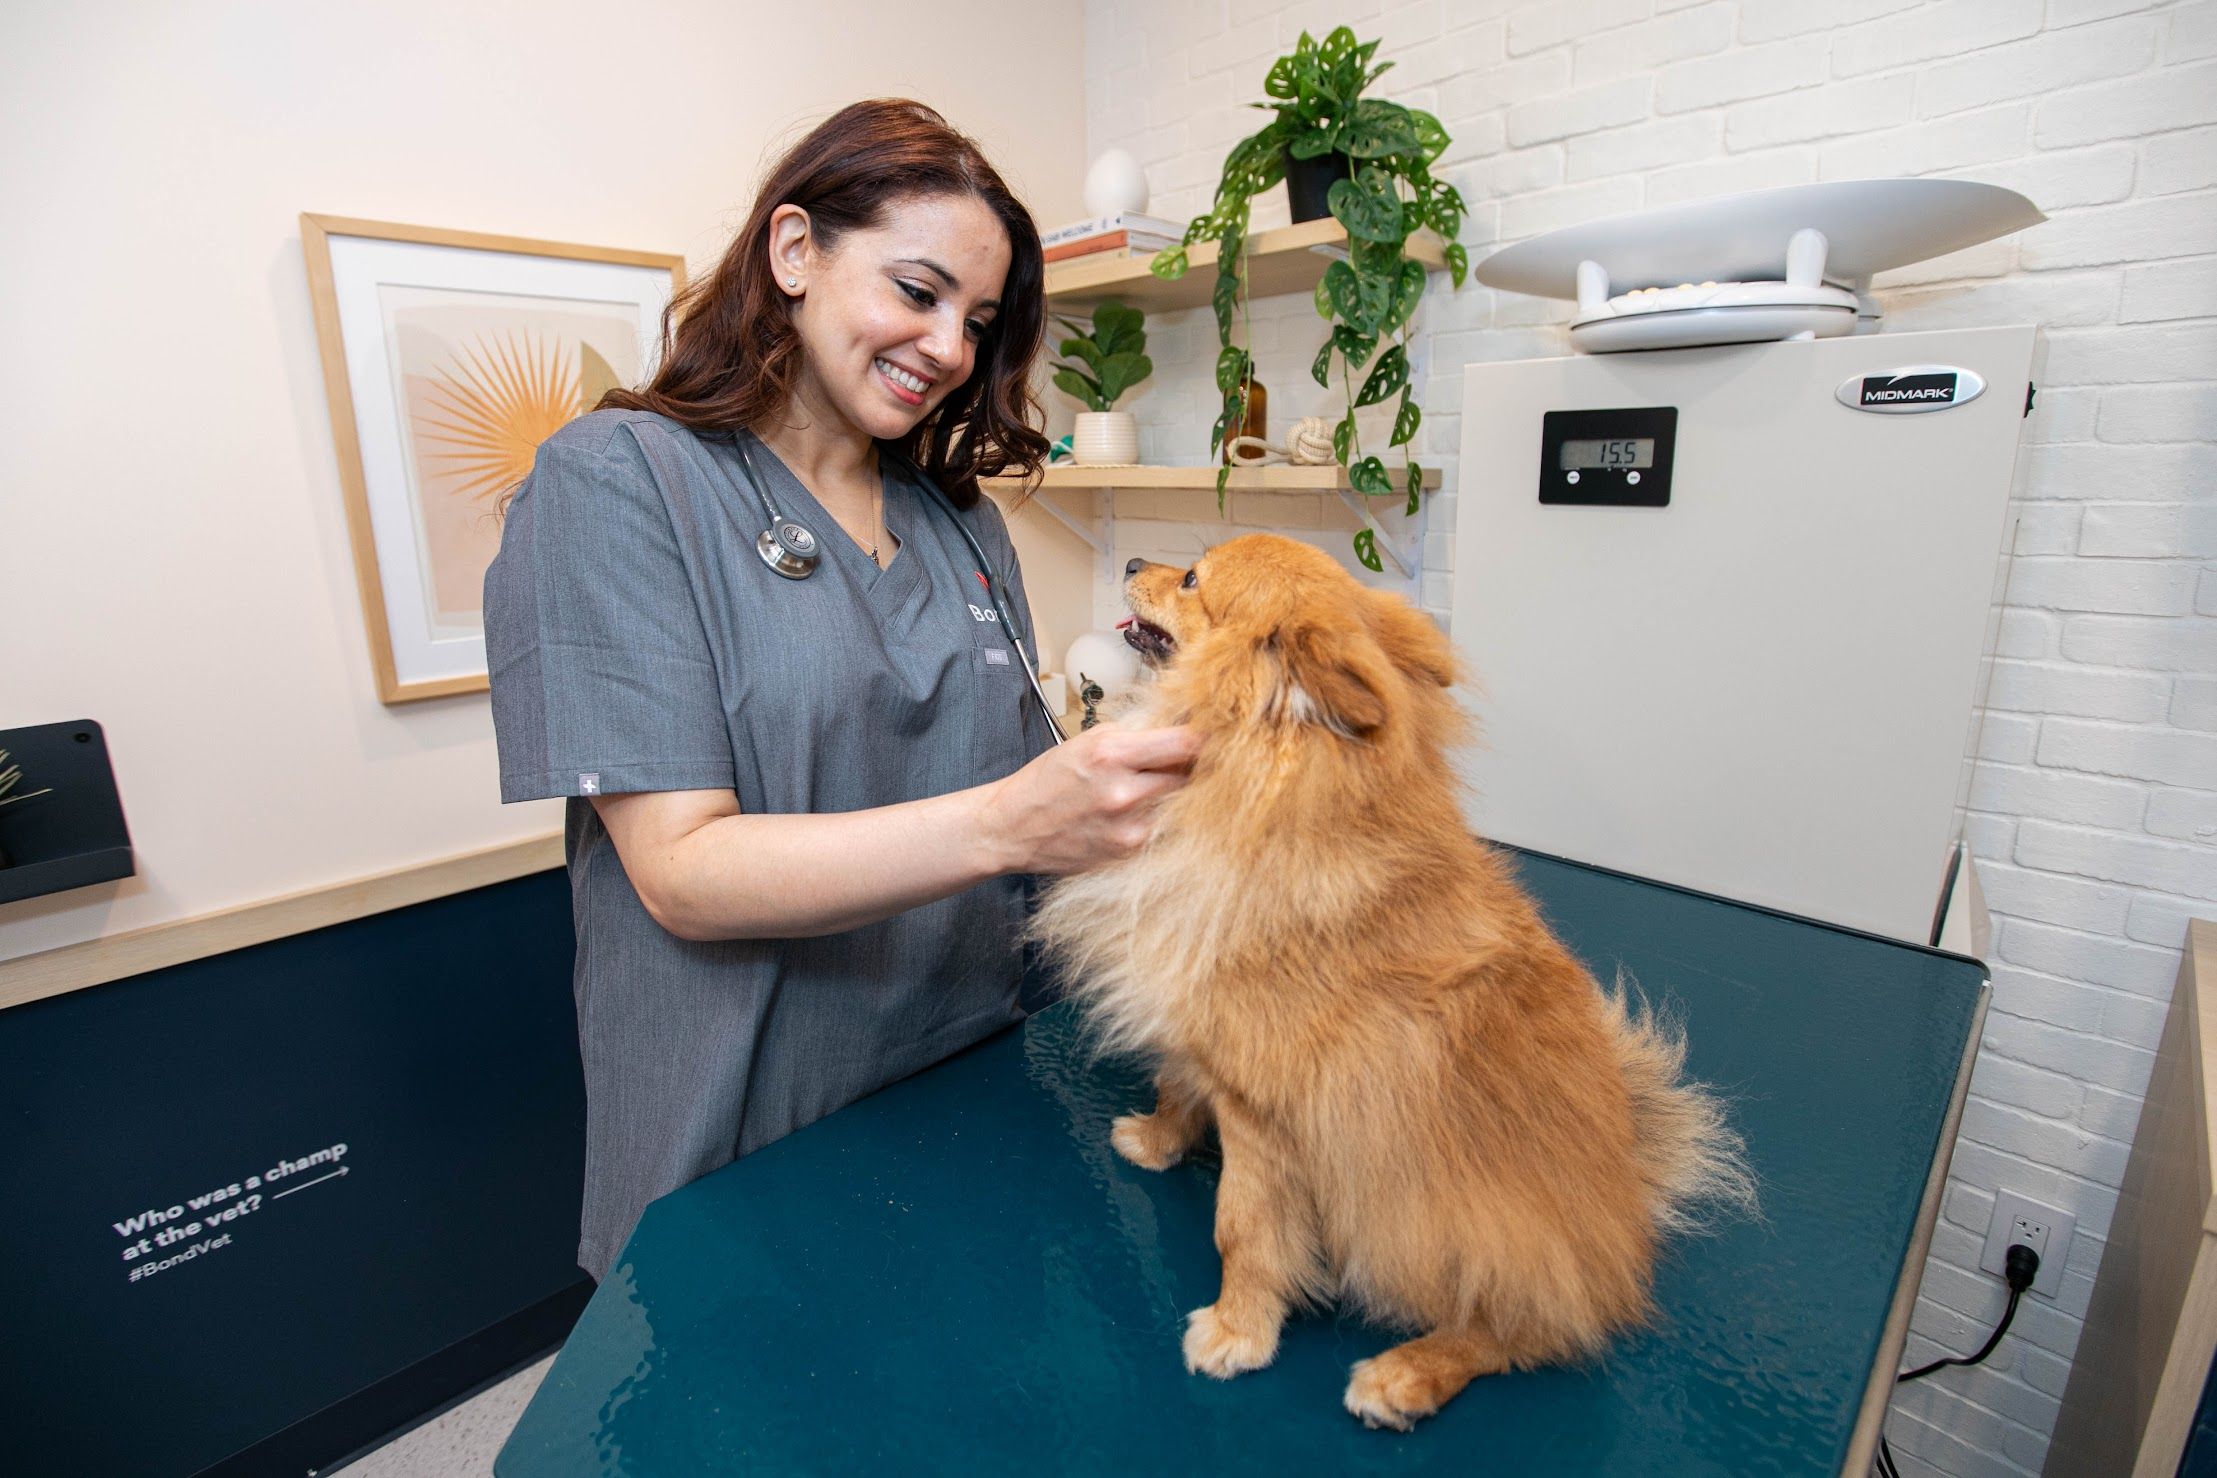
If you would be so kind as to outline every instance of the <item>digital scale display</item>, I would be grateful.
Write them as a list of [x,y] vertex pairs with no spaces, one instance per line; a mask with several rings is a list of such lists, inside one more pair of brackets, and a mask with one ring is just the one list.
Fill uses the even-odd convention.
[[1598,439],[1565,440],[1562,445],[1558,465],[1560,470],[1603,468],[1647,469],[1653,467],[1656,442],[1651,438],[1627,438],[1618,440]]
[[1597,506],[1663,507],[1669,505],[1677,412],[1676,407],[1642,407],[1634,408],[1548,411],[1543,418],[1539,498],[1540,503]]

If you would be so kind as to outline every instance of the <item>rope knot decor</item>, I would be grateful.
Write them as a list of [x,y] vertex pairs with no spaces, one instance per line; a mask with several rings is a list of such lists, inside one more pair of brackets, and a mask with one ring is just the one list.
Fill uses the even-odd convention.
[[1319,466],[1336,462],[1332,444],[1332,423],[1329,418],[1312,416],[1299,419],[1291,429],[1284,447],[1275,446],[1259,437],[1238,436],[1230,443],[1230,457],[1236,466],[1260,466],[1278,458],[1294,465]]

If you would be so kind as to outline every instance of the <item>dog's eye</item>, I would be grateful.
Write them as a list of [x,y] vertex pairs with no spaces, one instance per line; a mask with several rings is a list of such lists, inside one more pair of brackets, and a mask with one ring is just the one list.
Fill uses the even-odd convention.
[[1190,590],[1197,586],[1197,569],[1189,569],[1186,573],[1181,584],[1181,588]]

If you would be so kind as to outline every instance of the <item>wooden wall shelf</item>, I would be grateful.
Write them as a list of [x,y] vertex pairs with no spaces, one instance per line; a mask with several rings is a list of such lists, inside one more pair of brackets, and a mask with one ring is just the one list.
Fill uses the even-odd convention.
[[[1148,269],[1149,257],[1103,254],[1049,264],[1044,278],[1049,302],[1071,304],[1114,298],[1150,314],[1207,305],[1214,290],[1218,246],[1208,241],[1189,249],[1189,271],[1175,282],[1156,278]],[[1346,252],[1347,236],[1344,227],[1333,217],[1252,233],[1248,239],[1248,290],[1252,296],[1313,292],[1330,262]],[[1433,232],[1413,232],[1404,245],[1405,254],[1431,271],[1445,270],[1444,245]]]
[[[1040,490],[1138,488],[1216,491],[1216,466],[1145,466],[1098,467],[1057,464],[1044,468]],[[1275,465],[1232,469],[1226,491],[1319,492],[1352,491],[1343,469],[1335,464],[1322,466]],[[989,491],[1014,492],[1022,489],[1023,479],[1010,475],[981,480]],[[1431,466],[1423,471],[1422,487],[1435,491],[1440,485],[1440,469]],[[1395,467],[1396,496],[1401,496],[1403,472]]]

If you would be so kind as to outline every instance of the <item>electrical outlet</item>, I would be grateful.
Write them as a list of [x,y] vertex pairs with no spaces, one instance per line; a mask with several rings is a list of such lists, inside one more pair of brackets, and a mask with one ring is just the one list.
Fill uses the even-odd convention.
[[2030,1292],[2053,1298],[2058,1290],[2075,1230],[2075,1218],[2069,1213],[2038,1203],[2011,1192],[1998,1192],[1979,1266],[1998,1277],[2004,1276],[2006,1250],[2017,1242],[2030,1246],[2041,1259]]

